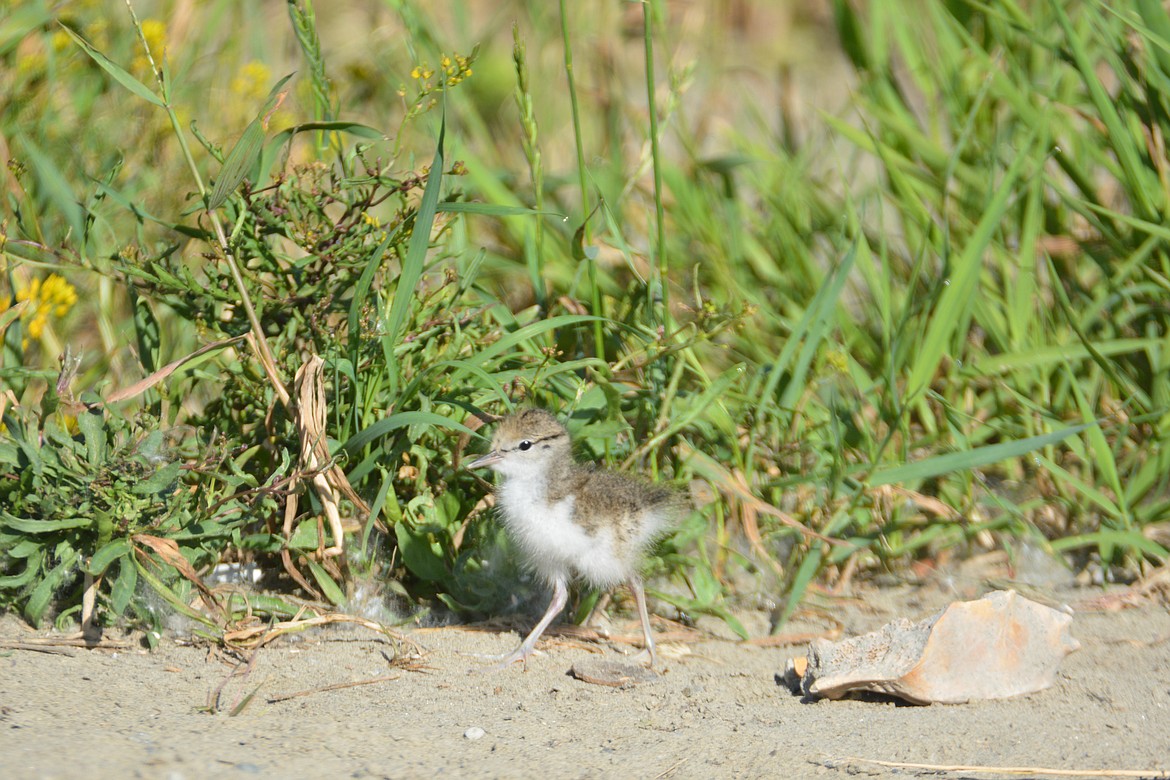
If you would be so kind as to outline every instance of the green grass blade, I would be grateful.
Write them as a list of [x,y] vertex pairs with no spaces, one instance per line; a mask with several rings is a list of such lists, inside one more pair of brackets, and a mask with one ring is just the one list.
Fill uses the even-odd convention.
[[1121,515],[1121,509],[1115,501],[1093,485],[1043,455],[1037,454],[1035,458],[1037,463],[1049,471],[1057,483],[1071,488],[1097,506],[1111,519],[1118,519]]
[[1105,483],[1115,496],[1119,518],[1127,528],[1131,525],[1132,517],[1130,509],[1126,502],[1126,493],[1122,485],[1115,456],[1103,431],[1099,425],[1091,424],[1095,416],[1078,379],[1067,366],[1065,372],[1072,392],[1083,419],[1089,424],[1086,435],[1091,452],[1096,473],[1103,475]]
[[536,336],[557,328],[567,328],[580,323],[607,319],[588,315],[562,315],[531,323],[501,338],[490,346],[475,354],[474,358],[482,364],[506,352],[521,343],[534,340]]
[[[1127,186],[1126,193],[1133,197],[1141,216],[1152,218],[1161,212],[1151,202],[1151,192],[1159,191],[1157,186],[1146,186],[1150,179],[1149,170],[1142,161],[1144,150],[1139,149],[1133,136],[1118,111],[1116,99],[1100,78],[1100,55],[1112,61],[1113,53],[1098,49],[1095,56],[1090,54],[1082,37],[1069,18],[1063,6],[1063,0],[1051,0],[1051,7],[1067,43],[1069,52],[1088,92],[1097,115],[1105,127],[1104,140],[1115,153],[1123,171]],[[1124,72],[1124,68],[1115,63],[1110,62],[1112,72]],[[1100,25],[1104,20],[1099,17],[1094,21]]]
[[318,585],[328,600],[336,606],[341,606],[345,604],[346,600],[344,592],[321,564],[313,560],[309,560],[309,567]]
[[1088,428],[1089,423],[1023,439],[984,446],[975,449],[941,455],[875,472],[866,482],[871,488],[889,484],[911,483],[962,470],[977,468],[1024,455],[1041,448],[1053,445]]
[[390,397],[396,396],[399,380],[398,363],[393,358],[393,350],[398,345],[401,331],[425,265],[438,202],[445,161],[444,150],[446,127],[444,106],[436,148],[421,201],[415,216],[413,228],[402,269],[386,319],[385,334],[382,339],[383,348],[390,371]]
[[1062,552],[1088,546],[1094,546],[1104,549],[1116,547],[1128,548],[1139,551],[1161,563],[1170,558],[1170,551],[1155,541],[1146,537],[1136,529],[1131,530],[1103,529],[1094,532],[1052,540],[1051,545],[1055,552]]
[[207,210],[212,211],[222,205],[244,180],[257,160],[263,145],[265,135],[262,121],[257,118],[250,123],[232,148],[225,160],[212,192],[209,194],[206,206]]
[[139,97],[158,107],[165,107],[164,101],[139,80],[111,60],[63,22],[61,26],[65,31],[90,58],[120,84]]
[[435,211],[451,213],[465,213],[488,216],[549,216],[564,219],[565,215],[555,212],[538,210],[521,206],[474,202],[449,202],[438,204]]
[[[971,363],[970,373],[975,376],[987,376],[1010,373],[1021,370],[1028,370],[1066,362],[1073,364],[1093,357],[1088,347],[1082,343],[1038,346],[1015,352],[984,356]],[[1139,353],[1158,348],[1162,340],[1157,338],[1120,338],[1093,344],[1093,349],[1100,355],[1113,357]]]
[[283,99],[282,87],[295,75],[291,73],[279,80],[271,90],[265,105],[258,116],[249,124],[226,157],[215,186],[208,198],[207,210],[212,211],[218,208],[234,192],[256,165],[263,148],[266,129],[270,115]]
[[455,420],[430,412],[408,411],[390,415],[357,433],[345,442],[342,448],[347,452],[353,454],[369,443],[394,430],[413,425],[435,426],[441,429],[452,430],[467,433],[474,436],[480,435]]
[[788,597],[783,610],[773,626],[773,634],[777,633],[791,617],[800,603],[808,587],[818,572],[824,555],[824,549],[820,546],[814,546],[803,558],[789,589]]
[[930,384],[960,324],[965,321],[977,291],[985,253],[995,232],[999,229],[1009,204],[1015,194],[1015,183],[1032,159],[1026,150],[1031,149],[1037,128],[1032,128],[1033,135],[1014,158],[961,254],[954,259],[948,282],[931,314],[923,341],[908,377],[903,403],[908,408]]
[[68,180],[51,156],[44,153],[38,145],[25,135],[18,135],[21,146],[24,148],[44,195],[65,220],[76,241],[81,242],[85,234],[85,211],[75,194]]
[[[813,303],[805,313],[791,338],[801,346],[791,370],[791,376],[780,398],[780,409],[794,409],[800,395],[805,392],[807,375],[814,358],[832,327],[832,314],[856,259],[857,248],[854,244],[818,291]],[[788,371],[789,367],[778,362],[772,369],[778,374]]]

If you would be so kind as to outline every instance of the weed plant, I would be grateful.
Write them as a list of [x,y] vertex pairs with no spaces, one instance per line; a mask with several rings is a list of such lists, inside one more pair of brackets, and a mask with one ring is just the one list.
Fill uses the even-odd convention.
[[[158,628],[157,595],[217,636],[244,615],[295,614],[293,601],[227,593],[204,582],[219,564],[258,561],[282,592],[351,606],[355,580],[374,579],[403,601],[480,615],[511,603],[519,582],[483,502],[490,486],[460,467],[490,416],[530,402],[558,410],[589,457],[690,486],[696,510],[657,551],[658,595],[685,613],[715,614],[745,635],[729,608],[758,588],[782,625],[816,582],[835,584],[942,555],[1037,545],[1091,578],[1132,578],[1167,560],[1170,234],[1162,223],[1170,207],[1165,136],[1170,126],[1170,20],[1159,2],[1033,2],[741,3],[743,18],[664,4],[434,6],[294,1],[281,28],[270,5],[129,3],[121,16],[99,3],[14,2],[0,19],[0,148],[4,153],[0,299],[0,608],[107,624],[128,616]],[[811,71],[818,91],[847,80],[832,111],[799,112]],[[750,30],[795,24],[779,52]]]

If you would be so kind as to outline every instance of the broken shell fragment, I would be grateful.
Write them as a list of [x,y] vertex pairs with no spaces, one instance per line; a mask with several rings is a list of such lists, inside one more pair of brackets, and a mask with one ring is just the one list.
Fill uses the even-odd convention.
[[1006,698],[1042,690],[1052,685],[1061,660],[1081,646],[1070,634],[1072,614],[1031,601],[1012,591],[995,591],[976,601],[953,603],[933,617],[914,624],[903,618],[867,635],[837,642],[818,640],[809,645],[807,668],[800,683],[805,695],[835,699],[854,691],[869,691],[898,697],[914,704],[961,703],[973,700]]

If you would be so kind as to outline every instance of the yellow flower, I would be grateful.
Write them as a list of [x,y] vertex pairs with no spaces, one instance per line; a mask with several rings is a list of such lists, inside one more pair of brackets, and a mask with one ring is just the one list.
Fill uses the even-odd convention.
[[43,77],[45,70],[47,59],[41,39],[37,36],[29,36],[18,46],[17,53],[16,73],[21,77],[29,80]]
[[265,63],[254,60],[245,64],[233,78],[231,84],[231,92],[236,95],[250,102],[258,101],[267,95],[271,78],[271,70]]
[[62,30],[56,30],[51,37],[51,44],[54,51],[59,53],[71,48],[73,44],[72,40],[68,34]]
[[155,19],[147,19],[142,22],[142,34],[146,41],[152,55],[157,59],[163,55],[166,43],[166,35],[167,31],[165,22]]
[[155,19],[147,19],[142,22],[141,27],[142,36],[145,41],[150,53],[149,58],[145,53],[137,55],[133,61],[133,68],[140,71],[151,71],[151,57],[155,65],[161,68],[162,59],[165,55],[167,42],[166,37],[167,31],[165,22]]
[[49,275],[43,282],[38,278],[34,278],[28,287],[17,291],[16,300],[30,302],[20,316],[27,336],[34,340],[40,340],[51,316],[57,319],[63,318],[77,302],[78,298],[75,288],[62,277],[54,273]]
[[826,362],[829,368],[840,374],[849,374],[849,363],[848,356],[843,352],[839,350],[829,350],[826,355]]

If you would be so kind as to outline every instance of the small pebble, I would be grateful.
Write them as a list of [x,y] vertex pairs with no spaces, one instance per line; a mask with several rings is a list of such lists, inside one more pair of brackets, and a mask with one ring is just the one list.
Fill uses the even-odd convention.
[[485,730],[477,726],[467,728],[463,735],[467,740],[478,740],[485,736]]

